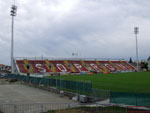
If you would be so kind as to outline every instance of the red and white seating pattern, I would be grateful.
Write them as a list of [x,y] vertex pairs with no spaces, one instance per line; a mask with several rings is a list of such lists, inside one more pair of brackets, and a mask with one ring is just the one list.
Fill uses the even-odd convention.
[[16,60],[16,66],[18,70],[19,73],[53,73],[58,73],[63,72],[72,73],[89,72],[108,72],[125,71],[135,71],[136,69],[136,68],[125,61],[101,61],[87,60],[83,61],[77,60],[28,60],[24,59],[26,60]]

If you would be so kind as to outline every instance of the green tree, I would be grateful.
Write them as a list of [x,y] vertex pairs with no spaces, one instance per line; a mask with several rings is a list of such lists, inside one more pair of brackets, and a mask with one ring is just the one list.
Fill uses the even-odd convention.
[[148,63],[146,62],[141,62],[141,68],[144,69],[148,70]]
[[130,56],[129,63],[133,63],[132,58]]

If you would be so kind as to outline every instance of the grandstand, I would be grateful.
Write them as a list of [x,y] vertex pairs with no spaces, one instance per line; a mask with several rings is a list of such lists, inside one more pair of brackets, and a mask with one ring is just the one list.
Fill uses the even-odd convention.
[[42,58],[42,59],[25,58],[17,59],[17,58],[14,60],[15,64],[15,72],[19,74],[28,74],[26,73],[35,74],[53,74],[57,73],[62,74],[81,73],[83,74],[92,73],[107,73],[124,72],[131,72],[136,71],[136,69],[135,67],[131,65],[127,62],[123,60],[105,60],[87,59],[47,59]]

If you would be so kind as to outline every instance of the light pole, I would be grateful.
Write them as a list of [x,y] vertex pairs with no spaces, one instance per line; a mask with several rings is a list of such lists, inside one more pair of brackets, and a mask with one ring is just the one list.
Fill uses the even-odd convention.
[[17,6],[16,5],[12,5],[11,8],[10,14],[12,17],[12,24],[11,28],[12,26],[11,31],[11,73],[14,73],[14,65],[13,61],[14,55],[14,16],[16,16],[17,10]]
[[136,57],[137,63],[136,61],[137,65],[137,71],[140,69],[138,68],[139,66],[138,67],[139,63],[138,52],[138,46],[137,35],[139,32],[139,27],[134,27],[134,32],[136,40]]

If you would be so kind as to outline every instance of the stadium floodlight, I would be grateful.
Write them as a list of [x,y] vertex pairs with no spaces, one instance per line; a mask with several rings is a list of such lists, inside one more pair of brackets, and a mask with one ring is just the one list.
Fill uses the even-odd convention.
[[139,27],[134,27],[134,32],[136,40],[136,58],[137,68],[137,72],[139,69],[139,64],[138,51],[138,44],[137,35],[139,32]]
[[16,5],[12,5],[11,8],[10,14],[12,17],[12,24],[11,28],[12,26],[11,31],[11,73],[14,73],[14,61],[13,63],[14,56],[14,16],[16,16],[17,12],[17,6]]

